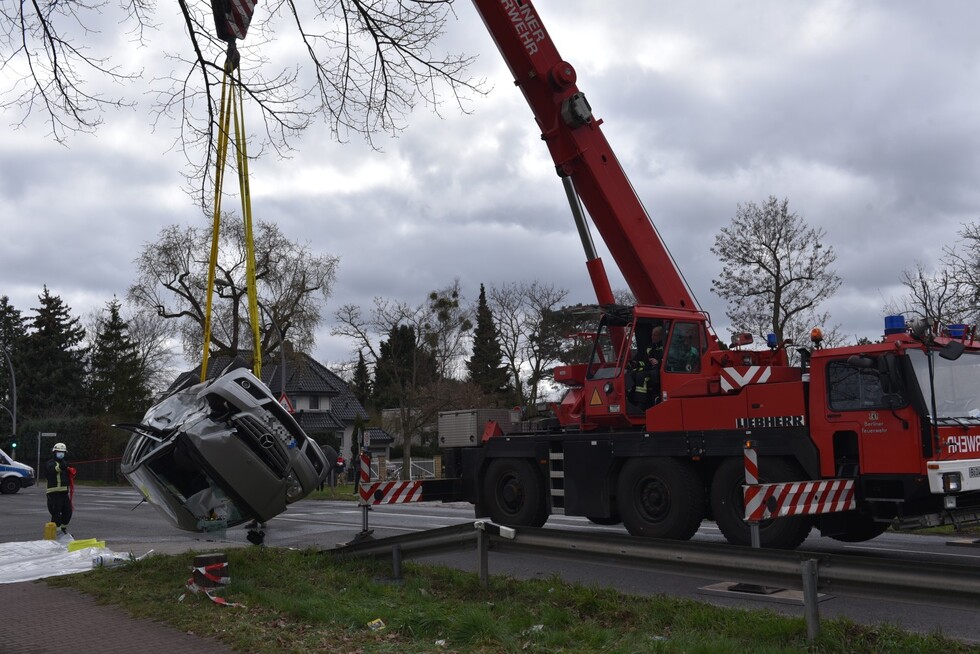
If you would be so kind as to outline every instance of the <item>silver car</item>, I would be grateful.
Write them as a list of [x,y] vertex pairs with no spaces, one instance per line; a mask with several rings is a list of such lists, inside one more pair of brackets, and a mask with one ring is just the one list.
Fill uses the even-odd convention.
[[251,521],[263,523],[286,510],[286,505],[305,497],[321,483],[333,465],[259,379],[243,367],[224,371],[218,378],[179,389],[148,410],[140,424],[116,426],[134,432],[124,452],[121,471],[131,484],[176,527],[191,531],[214,531]]

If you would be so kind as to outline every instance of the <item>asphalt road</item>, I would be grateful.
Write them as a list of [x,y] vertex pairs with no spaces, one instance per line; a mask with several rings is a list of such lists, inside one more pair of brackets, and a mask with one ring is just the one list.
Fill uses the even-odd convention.
[[[103,488],[79,487],[75,499],[75,513],[70,528],[75,537],[104,539],[109,549],[141,555],[149,551],[175,554],[191,550],[214,551],[239,546],[249,547],[244,527],[233,528],[222,534],[195,534],[174,529],[130,487]],[[663,594],[689,598],[735,608],[763,608],[789,615],[804,616],[796,592],[757,597],[718,590],[725,580],[649,572],[612,563],[588,565],[547,556],[491,552],[489,565],[491,574],[504,574],[519,578],[548,578],[556,575],[570,582],[613,587],[625,593],[644,595]],[[819,609],[822,617],[842,616],[865,624],[892,623],[913,631],[938,631],[955,638],[980,644],[980,611],[962,611],[898,602],[880,602],[842,596],[822,595]],[[354,539],[362,529],[363,513],[355,503],[302,500],[266,525],[266,546],[330,549]],[[800,549],[894,558],[914,566],[921,561],[944,561],[980,565],[980,546],[964,539],[887,533],[867,543],[847,544],[816,536],[815,531]],[[474,521],[472,508],[465,504],[418,503],[373,507],[368,514],[369,527],[376,538]],[[41,540],[47,515],[43,488],[32,488],[0,497],[0,542]],[[595,526],[583,518],[553,516],[545,527],[625,533],[622,527]],[[479,566],[474,551],[432,556],[425,560],[475,572]],[[724,542],[714,523],[704,523],[695,538],[699,540]]]

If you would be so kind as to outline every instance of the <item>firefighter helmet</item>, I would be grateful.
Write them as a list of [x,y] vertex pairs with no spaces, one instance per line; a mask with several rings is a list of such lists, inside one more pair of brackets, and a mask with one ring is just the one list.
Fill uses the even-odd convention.
[[53,452],[65,452],[68,450],[67,449],[64,443],[59,442],[54,445],[52,449]]

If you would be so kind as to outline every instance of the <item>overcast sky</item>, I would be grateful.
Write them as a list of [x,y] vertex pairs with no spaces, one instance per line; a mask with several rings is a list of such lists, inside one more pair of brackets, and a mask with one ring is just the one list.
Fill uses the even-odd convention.
[[[980,38],[980,5],[974,2],[812,1],[808,2],[612,0],[536,0],[536,6],[561,55],[578,71],[578,82],[647,209],[722,339],[729,336],[724,303],[709,290],[721,267],[709,251],[715,234],[730,223],[738,204],[781,197],[812,226],[822,228],[837,253],[842,289],[825,307],[847,335],[873,338],[881,334],[884,303],[900,294],[899,274],[919,260],[931,265],[963,225],[980,217]],[[287,236],[342,259],[315,354],[328,365],[349,358],[352,344],[329,335],[333,312],[343,303],[359,303],[367,309],[376,295],[415,303],[458,278],[468,301],[477,299],[479,286],[538,280],[569,289],[569,302],[592,302],[594,296],[560,182],[530,112],[472,5],[460,0],[444,46],[480,56],[472,72],[493,86],[488,96],[474,98],[466,115],[448,105],[441,118],[419,108],[399,139],[380,139],[381,153],[358,141],[336,144],[324,127],[308,131],[291,160],[264,157],[250,165],[254,217],[279,223]],[[66,147],[53,143],[40,119],[14,130],[19,114],[3,113],[4,136],[0,141],[0,293],[29,315],[44,284],[82,317],[128,290],[137,253],[166,225],[205,222],[189,197],[181,191],[183,158],[169,149],[174,124],[151,129],[149,104],[108,116],[96,136],[73,136]],[[145,60],[151,74],[154,52],[117,53]]]

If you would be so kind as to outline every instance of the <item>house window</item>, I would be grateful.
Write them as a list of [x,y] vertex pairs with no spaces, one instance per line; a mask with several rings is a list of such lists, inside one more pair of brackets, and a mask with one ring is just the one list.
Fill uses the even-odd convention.
[[309,408],[312,410],[316,410],[320,409],[320,400],[319,396],[309,396]]

